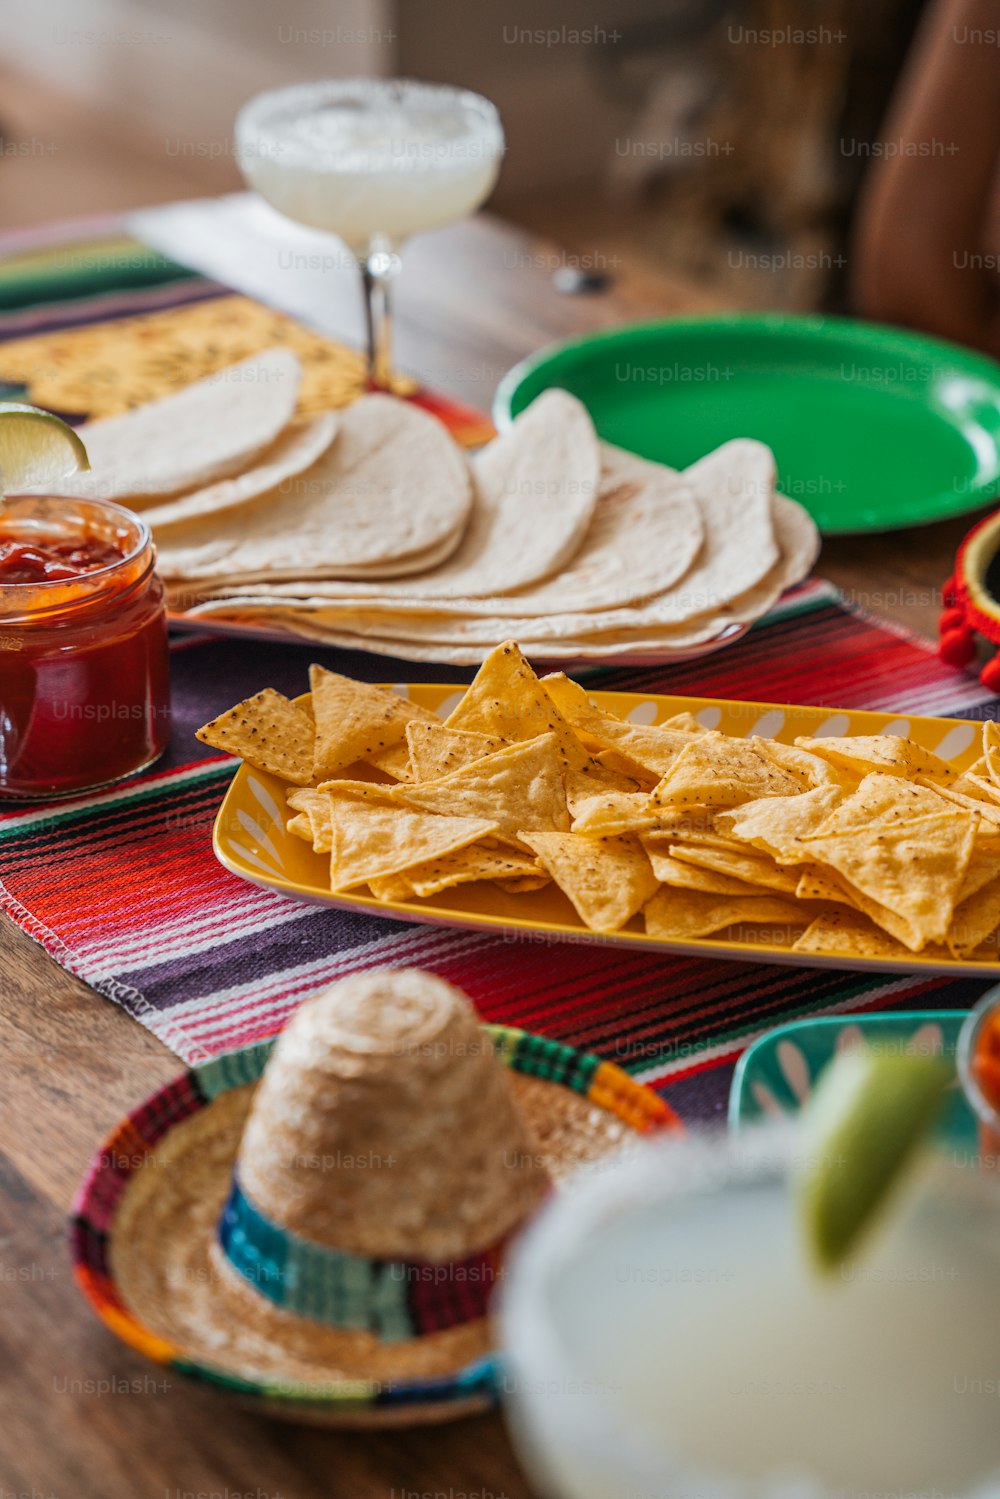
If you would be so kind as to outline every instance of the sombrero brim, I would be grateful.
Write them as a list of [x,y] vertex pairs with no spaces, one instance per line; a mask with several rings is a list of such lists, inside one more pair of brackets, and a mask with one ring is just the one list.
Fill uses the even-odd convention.
[[[112,1331],[147,1356],[288,1419],[331,1425],[386,1425],[454,1418],[495,1404],[497,1377],[492,1324],[487,1318],[395,1343],[381,1343],[370,1334],[312,1322],[268,1302],[228,1266],[216,1249],[216,1233],[250,1103],[274,1042],[274,1037],[189,1070],[124,1119],[96,1154],[74,1205],[74,1272],[83,1292]],[[618,1148],[630,1132],[646,1133],[677,1125],[676,1117],[662,1099],[614,1065],[570,1047],[508,1027],[487,1026],[496,1052],[511,1070],[514,1092],[553,1180]]]

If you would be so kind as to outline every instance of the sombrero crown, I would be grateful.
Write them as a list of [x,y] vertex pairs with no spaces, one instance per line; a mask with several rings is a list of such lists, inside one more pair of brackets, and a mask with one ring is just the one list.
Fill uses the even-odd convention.
[[[278,1041],[249,1113],[219,1234],[219,1249],[228,1269],[241,1273],[260,1294],[282,1306],[336,1325],[366,1329],[385,1339],[408,1336],[484,1315],[494,1266],[506,1238],[540,1202],[549,1185],[502,1066],[463,994],[425,971],[398,970],[352,976],[303,1006]],[[470,1279],[471,1259],[482,1261],[479,1275]],[[435,1276],[421,1276],[420,1266],[438,1267]]]

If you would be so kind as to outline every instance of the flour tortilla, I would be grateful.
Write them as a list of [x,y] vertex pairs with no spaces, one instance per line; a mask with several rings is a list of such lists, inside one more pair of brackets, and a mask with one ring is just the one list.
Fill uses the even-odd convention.
[[[776,494],[773,498],[775,529],[781,551],[779,560],[762,581],[729,603],[724,610],[696,618],[684,625],[655,628],[642,623],[642,610],[637,608],[635,629],[534,639],[528,632],[519,637],[525,654],[536,659],[583,659],[608,660],[636,655],[667,656],[673,651],[688,651],[718,638],[725,628],[743,625],[767,613],[784,591],[808,575],[819,551],[819,536],[811,517],[796,503]],[[537,626],[538,620],[502,618],[495,622],[500,634],[481,643],[458,642],[448,636],[448,628],[455,621],[446,615],[435,618],[441,638],[415,640],[390,634],[394,623],[386,620],[384,632],[361,636],[353,633],[342,619],[327,612],[325,600],[317,599],[315,609],[304,603],[297,609],[289,599],[276,599],[272,605],[261,606],[260,600],[251,597],[216,602],[192,611],[259,625],[265,621],[321,643],[416,660],[438,661],[458,665],[478,664],[485,648],[518,633],[514,626]],[[585,625],[590,616],[574,617],[567,625]]]
[[415,571],[438,562],[459,543],[473,501],[468,461],[440,422],[412,404],[387,395],[369,395],[342,410],[337,439],[313,467],[297,477],[291,492],[275,489],[240,508],[237,525],[224,532],[212,515],[174,526],[159,551],[159,569],[165,577],[189,581],[225,577],[241,582],[338,577],[350,569],[392,569],[394,565]]
[[[327,412],[315,417],[291,423],[257,459],[254,466],[240,473],[143,509],[143,518],[158,534],[170,527],[190,519],[231,510],[275,488],[287,488],[290,480],[312,466],[329,447],[336,434],[338,421],[335,413]],[[222,525],[238,524],[238,518],[227,516]]]
[[301,379],[301,362],[289,349],[273,348],[217,372],[170,395],[114,417],[80,426],[79,433],[87,448],[92,470],[45,484],[45,493],[128,502],[134,498],[175,494],[200,487],[243,467],[272,442],[293,417]]
[[[694,566],[673,586],[636,605],[607,610],[581,610],[555,604],[546,618],[523,608],[524,593],[492,600],[496,612],[486,617],[469,605],[467,614],[450,616],[434,604],[418,615],[414,604],[406,610],[325,599],[323,590],[315,590],[300,606],[321,610],[323,628],[350,632],[366,639],[381,636],[398,641],[480,646],[511,638],[536,644],[543,641],[575,642],[591,638],[618,646],[620,633],[660,640],[666,649],[690,646],[718,635],[727,623],[755,617],[795,578],[783,567],[776,529],[778,510],[788,531],[793,572],[803,544],[798,538],[802,523],[816,533],[801,507],[774,495],[774,459],[769,449],[754,440],[741,439],[726,444],[684,472],[701,510],[705,540]],[[630,462],[613,450],[608,462],[612,473],[635,472]],[[655,544],[639,532],[631,540],[633,549]],[[277,607],[285,594],[275,590],[267,610]],[[250,590],[240,602],[244,614],[253,595]],[[557,592],[562,579],[555,579],[549,592]],[[546,590],[531,590],[533,599]]]
[[[350,613],[359,607],[388,614],[439,611],[461,617],[473,614],[491,617],[507,611],[537,617],[627,605],[665,590],[686,574],[699,553],[705,531],[698,503],[681,474],[602,444],[600,493],[588,531],[577,553],[563,571],[548,580],[512,594],[433,600],[391,594],[378,587],[323,587],[311,590],[296,584],[243,588],[236,579],[218,591],[219,598],[262,596],[262,602],[297,599],[332,601],[336,610],[342,597],[355,602],[343,605]],[[519,538],[525,550],[531,549],[531,534]]]
[[[227,612],[213,612],[209,617],[214,622],[269,629],[278,634],[290,634],[318,645],[391,657],[402,660],[450,665],[476,666],[481,663],[488,647],[474,644],[451,645],[382,636],[358,636],[347,631],[324,627],[319,613],[283,608],[274,608],[255,612],[236,607]],[[525,655],[535,661],[564,664],[575,660],[647,657],[666,659],[688,648],[679,648],[668,638],[631,640],[624,635],[618,641],[593,643],[590,639],[562,638],[519,642]],[[194,617],[200,617],[199,610],[193,610]]]
[[[460,544],[444,565],[431,572],[385,588],[370,584],[367,591],[393,598],[458,598],[524,586],[558,571],[577,551],[587,531],[597,503],[601,473],[600,448],[590,417],[581,403],[564,391],[552,390],[539,397],[509,431],[486,446],[472,459],[473,505]],[[350,596],[362,590],[347,584],[329,584],[330,593]]]
[[474,505],[462,544],[447,565],[433,576],[404,586],[409,597],[455,597],[488,595],[527,586],[561,569],[578,551],[592,519],[600,491],[601,457],[597,436],[585,406],[567,392],[553,389],[539,396],[506,433],[487,445],[473,459]]
[[[370,567],[338,564],[336,570],[339,577],[357,578],[366,582],[376,575],[380,580],[402,577],[411,573],[421,575],[447,560],[462,539],[460,529],[434,547]],[[170,609],[191,615],[215,596],[220,596],[232,581],[232,574],[226,574],[217,579],[202,579],[188,580],[164,575]],[[299,587],[309,588],[323,585],[323,579],[306,579]],[[248,584],[249,589],[257,586],[260,575],[255,575]],[[275,602],[285,607],[292,601],[283,597]],[[261,602],[255,593],[251,598],[254,604]],[[240,589],[229,590],[239,594]],[[167,542],[171,539],[168,531]]]
[[[558,571],[577,551],[589,527],[600,491],[601,458],[598,440],[586,408],[567,392],[555,389],[543,393],[515,422],[509,431],[486,446],[472,459],[474,504],[460,544],[444,565],[401,584],[363,585],[378,596],[412,598],[462,597],[525,586]],[[350,597],[362,590],[350,584],[328,584],[331,596]],[[357,569],[351,575],[363,579],[367,570]],[[231,577],[219,580],[223,587],[232,585]],[[425,555],[424,568],[432,568],[432,561]]]

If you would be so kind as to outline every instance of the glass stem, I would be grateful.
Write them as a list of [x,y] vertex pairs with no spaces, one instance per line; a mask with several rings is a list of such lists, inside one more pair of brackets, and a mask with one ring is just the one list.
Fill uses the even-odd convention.
[[368,381],[370,389],[385,390],[391,389],[393,370],[391,285],[399,266],[399,257],[388,242],[380,238],[374,239],[360,262],[365,298],[365,309],[368,352]]

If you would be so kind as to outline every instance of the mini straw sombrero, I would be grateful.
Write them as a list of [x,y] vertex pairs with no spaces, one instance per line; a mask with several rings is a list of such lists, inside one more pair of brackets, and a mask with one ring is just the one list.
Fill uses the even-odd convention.
[[302,1006],[279,1038],[231,1052],[185,1073],[124,1120],[95,1157],[75,1203],[74,1256],[76,1279],[105,1322],[125,1341],[159,1362],[248,1398],[275,1415],[328,1424],[393,1424],[458,1416],[493,1403],[496,1378],[488,1299],[503,1270],[505,1245],[563,1175],[620,1147],[628,1137],[677,1124],[670,1107],[611,1063],[519,1030],[480,1025],[466,997],[441,979],[419,970],[386,970],[347,978]]

